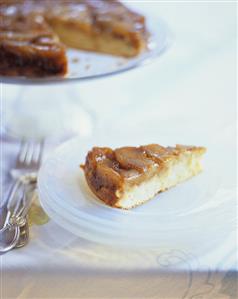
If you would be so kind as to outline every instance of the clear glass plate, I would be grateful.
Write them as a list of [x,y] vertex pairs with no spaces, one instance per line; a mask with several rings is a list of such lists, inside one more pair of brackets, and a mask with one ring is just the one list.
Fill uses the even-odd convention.
[[[74,139],[59,147],[45,162],[39,174],[39,193],[41,202],[49,216],[59,224],[73,233],[88,240],[110,245],[121,246],[129,248],[144,247],[162,247],[185,250],[200,250],[207,248],[224,239],[234,227],[235,222],[234,203],[235,193],[232,187],[227,187],[223,179],[224,173],[220,172],[219,178],[217,178],[218,171],[216,162],[217,156],[209,155],[205,156],[205,169],[203,173],[187,182],[158,195],[154,199],[143,205],[129,211],[111,208],[100,202],[89,189],[86,183],[83,172],[78,166],[84,162],[87,151],[96,145],[118,147],[116,146],[145,144],[151,142],[155,142],[154,134],[129,134],[121,138],[117,136],[102,136],[91,139]],[[164,145],[170,145],[168,136],[160,137]]]
[[172,35],[166,23],[158,17],[154,18],[150,16],[148,19],[148,28],[151,35],[148,44],[147,50],[142,53],[137,57],[128,59],[109,55],[100,54],[92,52],[81,51],[73,49],[67,49],[68,67],[68,76],[62,77],[31,78],[23,77],[12,77],[0,76],[0,82],[4,83],[21,84],[36,84],[65,83],[69,83],[75,81],[79,81],[99,78],[121,73],[148,63],[166,51],[170,45],[172,40]]

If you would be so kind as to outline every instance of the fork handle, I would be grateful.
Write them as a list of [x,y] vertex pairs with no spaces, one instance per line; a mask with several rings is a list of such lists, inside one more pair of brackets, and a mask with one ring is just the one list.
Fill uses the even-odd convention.
[[[18,226],[14,226],[15,233],[13,238],[10,244],[4,247],[0,247],[0,255],[6,253],[15,247],[19,240],[20,236],[20,227]],[[5,227],[1,232],[1,234],[8,233],[6,232],[10,229],[9,226],[5,226]]]

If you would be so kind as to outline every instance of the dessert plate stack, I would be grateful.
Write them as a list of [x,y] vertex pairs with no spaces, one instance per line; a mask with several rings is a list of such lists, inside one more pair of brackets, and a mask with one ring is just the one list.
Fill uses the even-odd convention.
[[[154,199],[143,205],[129,211],[112,208],[105,205],[96,198],[89,189],[79,165],[84,162],[87,152],[94,146],[109,146],[113,148],[126,145],[138,145],[156,142],[152,135],[146,134],[129,134],[118,139],[102,136],[91,139],[74,139],[60,146],[48,159],[41,170],[39,177],[39,193],[43,207],[52,219],[65,228],[76,235],[85,239],[105,244],[133,248],[143,247],[187,250],[195,252],[208,249],[225,240],[234,227],[235,221],[234,194],[232,186],[229,186],[229,175],[219,171],[220,164],[216,163],[218,156],[214,155],[217,151],[217,145],[209,145],[209,152],[206,156],[205,171],[198,176],[168,191],[157,195]],[[160,136],[159,142],[163,145],[171,145],[172,136]]]

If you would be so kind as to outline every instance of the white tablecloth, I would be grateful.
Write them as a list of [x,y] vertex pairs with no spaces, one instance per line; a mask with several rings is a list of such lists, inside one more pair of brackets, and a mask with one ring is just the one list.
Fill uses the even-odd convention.
[[[163,133],[164,126],[175,134],[174,143],[185,143],[204,144],[215,136],[219,136],[219,132],[233,134],[227,137],[235,139],[236,115],[236,56],[235,3],[215,2],[180,2],[138,1],[138,6],[147,11],[162,16],[170,25],[176,38],[172,47],[166,54],[149,66],[110,78],[82,84],[80,88],[80,95],[85,104],[96,116],[98,129],[106,129],[119,134],[128,127],[145,126],[149,118],[158,128],[158,136]],[[223,244],[202,256],[194,256],[190,253],[177,251],[161,252],[148,250],[131,252],[109,248],[82,240],[61,229],[51,221],[44,225],[31,227],[31,240],[28,246],[1,256],[1,271],[0,298],[139,298],[237,298],[237,240],[235,233]],[[9,182],[8,170],[14,163],[18,144],[1,139],[2,160],[1,167],[2,173],[1,180],[4,195]],[[17,87],[3,86],[2,101],[3,110],[7,99],[18,92]],[[176,127],[171,127],[171,123],[176,123]],[[235,174],[235,167],[230,170]]]

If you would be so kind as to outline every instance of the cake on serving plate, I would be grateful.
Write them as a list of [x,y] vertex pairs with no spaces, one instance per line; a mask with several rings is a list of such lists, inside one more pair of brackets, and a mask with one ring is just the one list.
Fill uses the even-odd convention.
[[67,71],[66,47],[70,47],[84,50],[93,51],[127,57],[132,57],[137,55],[146,48],[148,34],[145,24],[145,18],[141,15],[129,9],[117,0],[15,0],[0,0],[0,74],[8,76],[17,76],[17,75],[42,77],[56,75],[65,75]]

